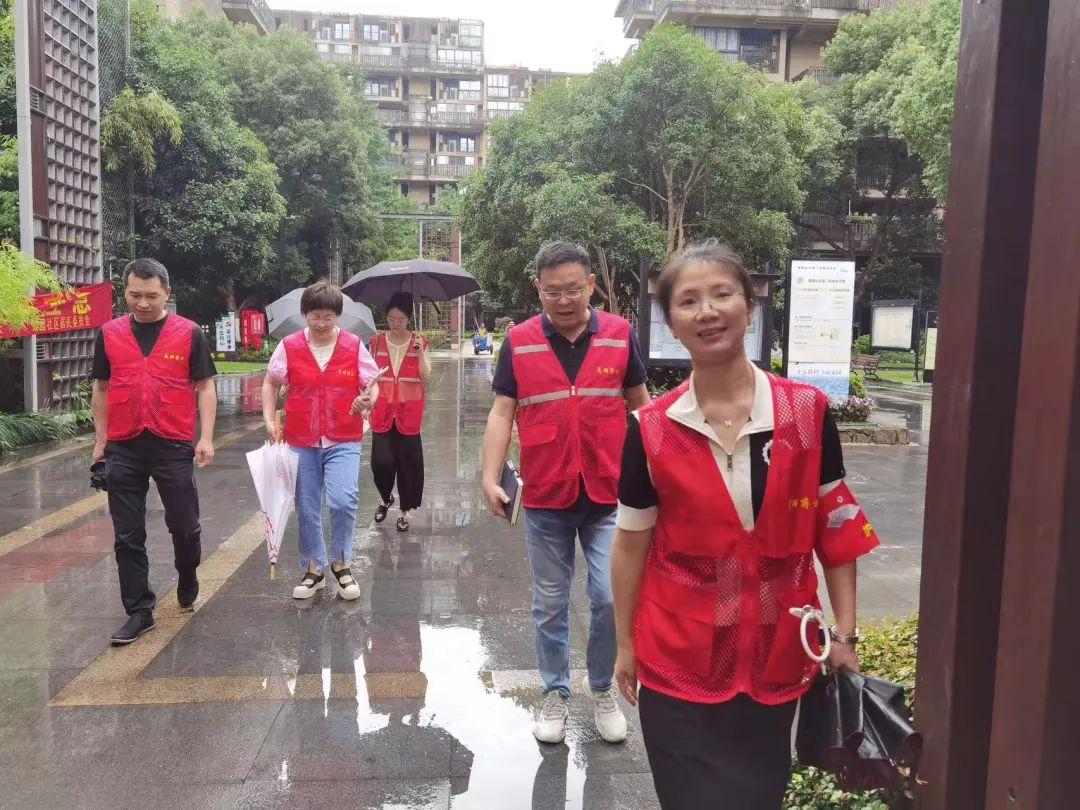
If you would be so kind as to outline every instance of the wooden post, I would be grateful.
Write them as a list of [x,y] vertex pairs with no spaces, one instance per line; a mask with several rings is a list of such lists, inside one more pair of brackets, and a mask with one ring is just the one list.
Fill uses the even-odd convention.
[[1076,602],[1080,575],[1080,235],[1075,218],[1080,206],[1080,6],[1075,0],[1051,0],[1046,50],[1041,130],[1026,300],[1009,507],[986,808],[1064,808],[1077,806],[1076,768],[1080,758],[1080,606]]
[[937,810],[983,810],[985,797],[998,642],[998,625],[1022,328],[1040,120],[1048,0],[965,0],[958,74],[946,246],[942,276],[938,368],[929,456],[921,587],[917,722],[926,739],[920,806]]

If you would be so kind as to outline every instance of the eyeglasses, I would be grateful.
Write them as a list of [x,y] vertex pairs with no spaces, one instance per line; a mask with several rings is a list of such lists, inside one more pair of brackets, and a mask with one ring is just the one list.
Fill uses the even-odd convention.
[[581,288],[569,290],[552,290],[540,289],[540,295],[545,301],[553,302],[557,301],[565,297],[568,301],[578,301],[588,288]]
[[739,297],[745,297],[745,293],[729,291],[716,291],[700,298],[690,297],[676,301],[674,307],[680,314],[691,316],[703,311],[707,305],[714,310],[721,310],[731,305]]

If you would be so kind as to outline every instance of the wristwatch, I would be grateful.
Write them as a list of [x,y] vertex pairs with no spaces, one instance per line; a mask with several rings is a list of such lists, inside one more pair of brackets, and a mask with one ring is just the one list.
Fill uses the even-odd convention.
[[834,625],[828,628],[829,636],[834,643],[853,645],[857,645],[859,641],[859,631],[857,626],[851,634],[843,634],[838,631]]

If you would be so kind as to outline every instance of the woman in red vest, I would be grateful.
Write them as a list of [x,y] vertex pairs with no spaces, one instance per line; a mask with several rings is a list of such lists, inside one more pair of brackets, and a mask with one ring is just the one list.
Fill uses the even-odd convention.
[[[378,370],[359,337],[338,327],[344,299],[340,289],[324,279],[306,288],[299,303],[308,327],[281,340],[271,357],[263,383],[263,410],[268,441],[285,441],[299,456],[296,489],[296,501],[300,562],[306,572],[292,593],[295,599],[309,599],[326,586],[326,568],[330,568],[340,596],[346,600],[355,600],[362,594],[349,566],[353,556],[364,414],[370,410],[379,391],[370,385]],[[285,407],[284,436],[278,435],[275,418],[278,395],[283,385],[289,386]],[[327,557],[322,524],[324,500],[330,515],[331,558]]]
[[380,380],[380,393],[371,417],[372,439],[372,472],[381,500],[373,518],[381,524],[394,502],[393,489],[397,485],[400,513],[396,523],[398,531],[409,530],[408,512],[421,506],[424,482],[424,464],[421,434],[425,402],[425,383],[431,372],[428,341],[408,329],[414,301],[408,293],[395,293],[387,304],[387,323],[390,331],[377,334],[371,344],[372,354],[379,368],[385,370]]
[[[753,315],[754,289],[738,255],[712,240],[675,255],[660,276],[656,295],[671,331],[690,352],[693,369],[690,379],[633,414],[624,447],[612,568],[618,647],[615,675],[624,697],[639,705],[643,735],[661,806],[667,810],[779,810],[790,773],[790,733],[798,699],[810,686],[820,668],[804,651],[799,620],[804,611],[820,610],[814,555],[822,564],[836,624],[831,628],[831,666],[858,668],[856,617],[856,559],[878,545],[875,533],[846,485],[838,432],[827,412],[827,397],[815,388],[765,374],[748,361],[743,340]],[[817,629],[812,623],[805,642],[820,652]]]

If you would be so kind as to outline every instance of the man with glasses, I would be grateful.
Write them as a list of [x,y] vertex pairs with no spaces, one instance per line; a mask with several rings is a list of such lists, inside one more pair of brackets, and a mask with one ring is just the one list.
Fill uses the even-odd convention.
[[516,419],[520,441],[526,539],[533,577],[533,615],[539,664],[545,698],[533,731],[538,741],[555,744],[564,740],[570,690],[569,607],[576,541],[580,541],[588,570],[587,585],[591,614],[585,687],[593,701],[595,726],[604,740],[615,743],[626,739],[626,721],[616,701],[612,680],[616,650],[610,571],[610,552],[614,534],[620,460],[626,429],[626,402],[634,410],[648,403],[646,371],[635,335],[626,319],[593,309],[588,303],[596,286],[588,252],[579,245],[556,241],[543,246],[536,257],[536,286],[544,312],[511,329],[500,352],[492,385],[496,395],[483,442],[483,488],[493,514],[503,516],[509,499],[498,483]]

